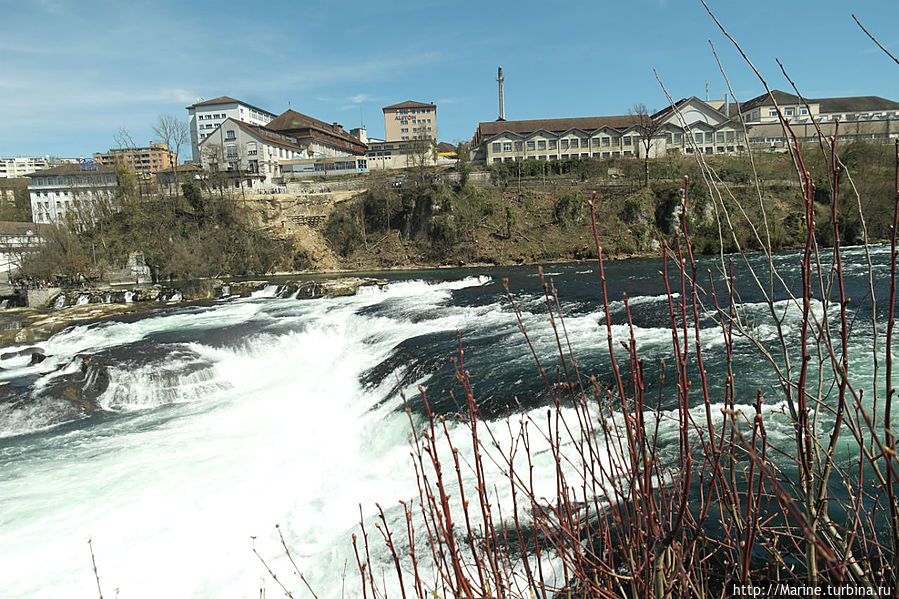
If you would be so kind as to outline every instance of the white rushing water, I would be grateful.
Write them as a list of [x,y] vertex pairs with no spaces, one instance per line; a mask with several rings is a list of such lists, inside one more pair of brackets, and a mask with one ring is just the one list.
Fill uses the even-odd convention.
[[[251,550],[253,546],[300,597],[309,596],[283,555],[274,526],[279,524],[301,570],[321,599],[362,596],[351,540],[361,509],[367,519],[382,505],[392,523],[399,524],[397,502],[418,496],[409,454],[409,423],[394,388],[406,365],[400,359],[375,387],[364,387],[359,376],[389,359],[402,343],[429,334],[480,336],[466,365],[474,378],[502,380],[508,394],[535,369],[502,290],[486,276],[447,282],[410,281],[360,289],[356,296],[310,301],[284,300],[275,285],[248,299],[230,299],[208,307],[179,309],[134,320],[73,327],[20,354],[3,359],[0,382],[32,377],[26,402],[0,402],[0,598],[97,598],[87,539],[91,537],[105,597],[127,598],[192,597],[253,598],[284,595]],[[66,379],[89,369],[94,359],[105,361],[110,383],[96,400],[101,415],[61,424],[52,416],[72,402],[50,397],[50,388],[63,395]],[[643,309],[651,321],[635,328],[638,350],[645,355],[666,355],[672,333],[665,323],[666,297],[645,294],[629,300],[632,310]],[[602,354],[606,348],[604,311],[594,304],[564,320],[576,355]],[[523,313],[526,329],[547,370],[552,370],[556,344],[549,321],[541,312],[542,297],[523,294],[516,301],[535,309]],[[534,446],[537,494],[551,499],[556,489],[550,451]],[[773,400],[765,406],[769,435],[786,439],[790,435],[781,404]],[[373,525],[369,530],[374,561],[386,566],[386,586],[393,584],[390,564]],[[629,338],[630,328],[621,323],[622,302],[612,302],[614,345]],[[454,292],[466,293],[490,283],[496,288],[472,303],[450,301]],[[678,442],[675,417],[661,423],[659,437]],[[721,331],[710,323],[703,331],[706,348],[720,345]],[[465,449],[465,427],[449,424],[455,446]],[[779,304],[789,326],[799,317],[793,305]],[[428,384],[428,374],[417,374],[402,385]],[[754,326],[763,340],[770,336],[763,322]],[[43,352],[47,359],[31,365],[33,351]],[[535,420],[545,420],[545,407],[534,407]],[[736,351],[749,352],[749,344],[738,339]],[[406,348],[414,360],[420,347]],[[748,415],[753,393],[743,403]],[[497,504],[508,505],[501,489]],[[747,304],[748,315],[762,312]]]
[[[273,525],[279,522],[311,584],[325,597],[339,597],[342,572],[329,571],[349,557],[350,534],[361,503],[369,514],[377,501],[389,503],[414,495],[408,456],[408,421],[392,402],[371,410],[381,396],[377,389],[365,393],[357,380],[362,371],[379,363],[400,340],[431,331],[454,330],[473,317],[509,320],[494,307],[443,310],[440,317],[420,322],[355,314],[362,307],[382,302],[408,303],[425,312],[447,298],[450,289],[483,284],[485,279],[470,278],[465,281],[433,285],[417,282],[392,284],[386,291],[368,291],[354,297],[315,301],[265,300],[234,301],[209,309],[180,312],[125,323],[73,328],[39,345],[48,355],[42,373],[83,351],[123,346],[165,331],[211,330],[218,326],[248,324],[254,332],[228,344],[208,345],[200,341],[172,344],[201,366],[187,374],[166,376],[165,363],[138,368],[110,368],[111,384],[98,403],[120,414],[62,426],[23,437],[7,438],[0,450],[0,597],[97,597],[87,542],[91,537],[105,595],[127,597],[259,597],[260,587],[276,592],[251,550],[251,536],[257,536],[256,547],[276,566],[283,567]],[[352,564],[347,567],[348,589],[355,595],[357,575]]]

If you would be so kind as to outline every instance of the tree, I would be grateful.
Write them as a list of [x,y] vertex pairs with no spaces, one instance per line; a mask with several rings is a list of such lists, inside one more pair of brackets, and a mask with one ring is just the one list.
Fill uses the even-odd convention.
[[645,104],[641,103],[637,103],[629,111],[630,115],[638,117],[638,122],[635,127],[640,143],[643,147],[644,173],[644,186],[649,186],[649,162],[650,152],[654,139],[660,131],[662,125],[660,121],[655,121],[652,117]]
[[407,144],[407,166],[412,168],[415,172],[418,180],[419,185],[424,184],[432,166],[436,164],[437,156],[437,148],[436,139],[422,135],[420,138],[410,140]]
[[468,183],[469,176],[471,171],[470,156],[470,149],[467,143],[463,142],[459,142],[456,146],[457,162],[456,169],[459,174],[459,187],[464,188]]
[[[174,163],[173,168],[175,180],[178,180],[177,170],[179,162],[180,148],[186,143],[189,138],[189,127],[187,122],[169,114],[158,115],[157,121],[152,127],[158,141],[166,146],[168,150],[174,154]],[[176,192],[177,195],[177,186],[175,186]]]

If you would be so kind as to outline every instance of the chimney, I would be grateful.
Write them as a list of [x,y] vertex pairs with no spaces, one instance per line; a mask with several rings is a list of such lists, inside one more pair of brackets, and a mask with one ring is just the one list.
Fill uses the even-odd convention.
[[504,121],[504,104],[503,85],[504,79],[502,71],[502,67],[498,67],[498,74],[497,78],[498,86],[499,112],[499,116],[498,121]]

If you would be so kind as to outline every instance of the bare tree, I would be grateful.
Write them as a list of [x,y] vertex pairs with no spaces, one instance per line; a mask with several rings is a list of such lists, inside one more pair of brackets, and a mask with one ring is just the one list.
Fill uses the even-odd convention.
[[[178,174],[177,170],[179,161],[180,149],[186,143],[189,138],[190,132],[188,123],[170,114],[158,115],[157,121],[152,127],[158,141],[166,146],[168,150],[174,154],[174,160],[173,171],[176,184],[178,180]],[[179,193],[177,183],[175,188],[176,198]]]
[[635,127],[640,143],[643,147],[644,175],[644,186],[649,186],[649,162],[650,152],[654,139],[658,134],[662,126],[661,122],[653,119],[645,104],[641,103],[637,103],[629,110],[629,114],[639,118]]
[[436,139],[422,135],[421,137],[410,140],[407,145],[407,166],[413,169],[416,174],[419,185],[424,184],[428,177],[432,166],[436,165],[437,159],[437,146]]

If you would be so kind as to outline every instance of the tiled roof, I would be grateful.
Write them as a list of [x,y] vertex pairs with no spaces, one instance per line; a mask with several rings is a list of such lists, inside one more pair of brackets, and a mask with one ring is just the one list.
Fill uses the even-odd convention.
[[798,104],[802,102],[798,96],[777,90],[772,90],[770,94],[763,94],[747,101],[743,103],[740,108],[740,112],[746,112],[754,109],[760,106],[771,105],[772,96],[778,105],[793,104]]
[[240,103],[240,101],[236,99],[227,96],[223,96],[208,100],[197,102],[187,108],[199,106],[210,105],[224,104],[231,103]]
[[[336,123],[330,124],[310,116],[291,110],[287,110],[266,125],[266,128],[275,131],[287,133],[292,133],[302,129],[308,129],[340,138],[348,144],[364,149],[365,145],[358,139],[352,136]],[[311,137],[322,138],[309,132]]]
[[825,113],[852,112],[879,110],[895,110],[899,109],[899,103],[881,97],[873,96],[862,96],[858,97],[825,98],[814,100],[809,100],[810,103],[820,103],[820,112]]
[[403,102],[385,107],[381,110],[395,109],[412,108],[436,108],[436,105],[432,103],[424,103],[408,100]]
[[[265,127],[258,126],[231,118],[230,120],[248,132],[256,136],[261,138],[270,143],[296,150],[304,149],[296,143],[296,139],[281,133],[273,131],[267,131]],[[289,139],[284,139],[286,137]]]
[[25,176],[32,178],[59,175],[86,174],[95,173],[104,173],[108,174],[115,173],[117,167],[110,165],[99,165],[95,168],[89,169],[82,169],[79,164],[64,164],[54,167],[34,172]]
[[[805,101],[809,104],[818,104],[821,113],[856,112],[878,110],[899,110],[899,103],[878,96],[859,96],[855,97],[815,98],[806,98]],[[771,94],[776,100],[778,105],[797,105],[803,102],[798,96],[773,89]],[[769,94],[763,94],[744,103],[740,106],[741,113],[762,106],[772,106]]]
[[587,117],[509,121],[500,121],[480,122],[478,129],[480,136],[485,137],[492,136],[504,132],[510,132],[525,135],[540,130],[545,130],[551,132],[562,132],[572,129],[580,129],[586,131],[592,131],[605,127],[609,127],[617,129],[624,129],[640,123],[640,117],[636,115],[619,115],[621,116]]

